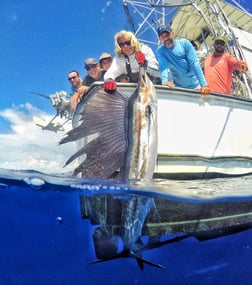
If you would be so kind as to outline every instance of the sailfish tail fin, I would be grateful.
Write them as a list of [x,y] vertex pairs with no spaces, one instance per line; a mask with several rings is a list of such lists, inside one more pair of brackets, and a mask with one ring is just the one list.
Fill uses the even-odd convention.
[[101,259],[91,262],[91,264],[99,263],[116,259],[121,258],[128,258],[130,257],[135,259],[140,269],[143,270],[144,268],[144,264],[147,264],[154,267],[162,269],[166,269],[165,268],[163,265],[155,263],[146,259],[142,257],[136,253],[128,250],[123,250],[123,251],[113,256],[106,258]]

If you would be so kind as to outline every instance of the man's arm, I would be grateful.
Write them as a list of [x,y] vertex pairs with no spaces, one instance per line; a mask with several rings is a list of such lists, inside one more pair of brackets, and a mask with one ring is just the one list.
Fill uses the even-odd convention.
[[199,82],[202,87],[207,85],[207,83],[204,74],[200,65],[198,57],[194,47],[193,47],[191,43],[187,40],[185,43],[186,47],[187,59],[190,66],[194,72]]
[[104,75],[104,81],[109,79],[113,79],[114,80],[119,76],[123,74],[127,74],[126,67],[124,69],[125,63],[124,59],[122,59],[114,58],[112,63],[110,67]]
[[168,63],[166,58],[161,54],[159,50],[158,51],[158,60],[160,71],[162,84],[165,84],[168,80]]

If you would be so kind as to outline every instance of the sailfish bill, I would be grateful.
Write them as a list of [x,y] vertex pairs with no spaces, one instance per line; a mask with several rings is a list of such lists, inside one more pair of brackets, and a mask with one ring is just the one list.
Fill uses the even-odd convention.
[[61,140],[60,144],[71,142],[77,142],[78,146],[78,151],[72,155],[66,163],[67,165],[78,158],[78,165],[74,171],[73,175],[80,175],[86,178],[109,178],[114,177],[128,179],[139,179],[148,180],[152,178],[156,161],[157,153],[157,102],[155,90],[143,67],[141,67],[139,82],[134,93],[129,97],[125,95],[118,90],[113,93],[109,93],[104,90],[102,86],[94,86],[78,105],[73,118],[73,129],[67,133],[66,137]]

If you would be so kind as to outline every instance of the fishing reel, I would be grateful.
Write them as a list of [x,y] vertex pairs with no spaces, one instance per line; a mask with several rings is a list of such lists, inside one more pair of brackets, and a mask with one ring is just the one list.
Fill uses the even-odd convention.
[[52,106],[56,109],[57,113],[58,116],[59,114],[61,118],[62,117],[69,118],[71,113],[70,106],[70,101],[66,99],[67,93],[64,91],[59,91],[49,96],[51,100],[52,104]]

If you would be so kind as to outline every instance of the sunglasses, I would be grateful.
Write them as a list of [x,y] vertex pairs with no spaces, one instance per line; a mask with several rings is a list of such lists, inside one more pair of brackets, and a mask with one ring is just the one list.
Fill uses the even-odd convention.
[[125,45],[130,46],[131,45],[131,41],[129,40],[127,41],[118,43],[118,44],[121,48],[125,46]]
[[216,40],[215,45],[219,45],[224,46],[226,44],[222,41],[217,41]]
[[90,69],[95,68],[96,68],[97,64],[91,64],[89,65],[85,65],[85,69],[89,71]]
[[68,79],[69,81],[73,80],[78,76],[72,76],[74,77],[69,77]]

